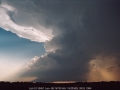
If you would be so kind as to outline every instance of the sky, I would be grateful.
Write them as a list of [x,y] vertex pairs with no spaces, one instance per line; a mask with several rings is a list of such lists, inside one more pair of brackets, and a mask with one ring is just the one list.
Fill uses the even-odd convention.
[[12,74],[14,72],[18,69],[25,65],[27,62],[35,56],[38,56],[44,54],[45,52],[44,48],[43,43],[33,42],[28,39],[24,39],[19,37],[15,34],[9,31],[5,31],[4,29],[0,28],[0,58],[1,56],[0,63],[0,72],[2,73],[0,77],[0,80],[8,80],[4,78],[6,77],[10,77],[8,75]]
[[[120,80],[120,39],[119,41],[120,35],[120,24],[119,26],[120,20],[120,0],[111,0],[107,1],[103,0],[0,0],[0,44],[0,71],[3,74],[0,76],[0,80],[19,81],[25,81],[48,82],[60,82],[65,81],[69,82],[74,81],[103,81]],[[8,70],[10,72],[5,72]]]

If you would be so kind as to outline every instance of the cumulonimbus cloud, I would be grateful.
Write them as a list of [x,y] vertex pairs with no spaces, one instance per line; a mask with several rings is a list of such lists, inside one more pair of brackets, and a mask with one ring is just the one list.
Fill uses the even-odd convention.
[[[108,75],[108,68],[112,67],[113,73],[118,71],[120,67],[119,57],[120,53],[120,44],[119,40],[120,36],[120,30],[119,32],[120,27],[119,22],[120,24],[120,17],[119,19],[120,14],[119,10],[120,8],[120,4],[118,0],[103,1],[99,0],[98,1],[94,0],[67,0],[63,1],[57,0],[28,0],[6,0],[2,3],[12,7],[18,12],[11,16],[10,13],[5,13],[5,11],[1,12],[10,17],[9,18],[9,21],[21,27],[32,27],[34,30],[28,30],[30,29],[24,30],[27,32],[19,34],[21,31],[20,29],[18,33],[16,28],[9,24],[6,28],[9,26],[10,30],[16,31],[15,33],[22,37],[27,38],[34,41],[45,42],[44,46],[47,52],[46,54],[42,56],[36,57],[29,62],[24,68],[25,72],[20,73],[20,77],[37,77],[36,81],[71,81],[88,80],[92,81],[92,73],[96,74],[101,78],[100,80],[110,80],[111,76],[113,80],[119,79],[117,73],[110,76],[106,79],[107,74]],[[92,72],[97,69],[97,68],[101,68],[95,72]],[[44,27],[47,29],[40,29],[40,27]],[[20,19],[23,16],[25,20]],[[106,75],[101,75],[104,72]],[[42,36],[41,32],[45,35]],[[97,78],[93,81],[100,79]],[[52,39],[48,39],[49,36]],[[100,57],[99,59],[95,57]],[[104,65],[104,60],[106,62]],[[113,65],[111,63],[114,61]],[[3,19],[3,21],[5,20],[7,19]],[[105,67],[104,69],[101,67]]]

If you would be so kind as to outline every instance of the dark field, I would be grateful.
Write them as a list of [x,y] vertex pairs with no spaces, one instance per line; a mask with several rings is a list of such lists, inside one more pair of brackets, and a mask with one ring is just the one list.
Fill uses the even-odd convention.
[[68,83],[47,83],[35,82],[37,83],[31,82],[0,82],[0,90],[120,90],[120,82],[118,81],[114,82],[116,81],[113,81],[109,82],[84,82]]

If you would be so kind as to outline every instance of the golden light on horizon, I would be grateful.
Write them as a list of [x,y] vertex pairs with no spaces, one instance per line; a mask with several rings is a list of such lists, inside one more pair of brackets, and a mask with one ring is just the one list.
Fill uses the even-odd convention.
[[54,83],[75,83],[77,81],[57,81],[55,82],[51,82]]
[[105,58],[101,57],[96,57],[95,59],[90,61],[89,64],[89,73],[87,75],[88,81],[111,81],[115,80],[116,81],[120,80],[119,76],[120,72],[119,74],[120,69],[116,61],[117,61],[117,58],[113,57],[103,57]]

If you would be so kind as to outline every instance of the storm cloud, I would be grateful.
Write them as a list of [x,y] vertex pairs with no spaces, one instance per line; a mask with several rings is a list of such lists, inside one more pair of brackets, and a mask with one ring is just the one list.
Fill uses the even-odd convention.
[[[83,81],[112,80],[120,80],[120,77],[118,76],[120,68],[120,60],[119,62],[120,56],[120,30],[119,32],[120,26],[120,0],[111,0],[107,1],[101,0],[47,0],[2,0],[3,5],[5,4],[12,7],[16,10],[12,15],[8,11],[8,15],[11,21],[17,25],[23,27],[33,27],[36,33],[40,31],[47,37],[52,39],[43,39],[45,40],[40,39],[30,38],[31,36],[33,34],[29,34],[30,36],[25,35],[34,31],[27,30],[25,33],[21,33],[20,32],[22,31],[14,32],[19,35],[19,33],[22,37],[27,38],[33,41],[44,42],[44,46],[46,51],[46,54],[33,59],[25,65],[24,70],[26,71],[21,73],[19,77],[38,77],[33,81],[44,81],[48,82],[57,81]],[[97,77],[93,79],[94,75]],[[45,29],[41,29],[42,26]],[[102,72],[105,74],[107,75],[103,75]],[[39,34],[37,34],[39,38]],[[113,76],[109,76],[110,74]],[[108,76],[109,78],[105,78]],[[98,77],[101,79],[96,78]]]

